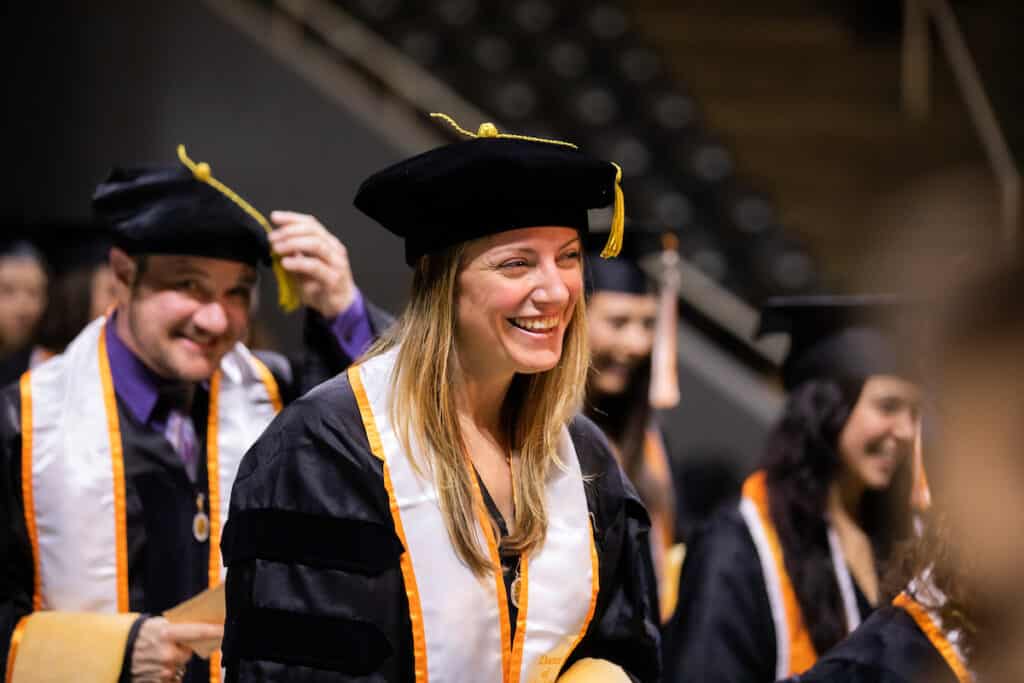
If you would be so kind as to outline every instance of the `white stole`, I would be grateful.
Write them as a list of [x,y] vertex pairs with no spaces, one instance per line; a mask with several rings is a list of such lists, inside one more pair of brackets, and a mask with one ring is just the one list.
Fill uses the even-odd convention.
[[[404,453],[388,413],[395,349],[348,371],[373,451],[382,460],[395,527],[406,549],[402,567],[412,622],[416,680],[436,682],[473,680],[483,683],[547,683],[554,680],[564,663],[583,636],[593,614],[598,588],[598,566],[580,464],[568,431],[564,429],[557,451],[564,467],[552,469],[547,486],[548,531],[542,548],[521,562],[522,581],[515,644],[509,642],[508,610],[500,570],[478,579],[457,556],[448,537],[434,480],[421,478],[411,463],[427,464],[417,445],[412,453]],[[497,563],[498,559],[488,527],[478,528],[478,541]]]
[[[127,551],[124,470],[118,415],[105,347],[105,316],[90,323],[68,347],[66,351],[23,376],[21,383],[22,411],[22,483],[26,520],[33,549],[35,573],[34,609],[97,612],[128,612]],[[240,343],[225,356],[211,381],[210,420],[207,445],[210,497],[210,584],[217,584],[224,574],[219,549],[219,532],[227,515],[231,486],[243,455],[281,407],[277,387],[268,370]]]

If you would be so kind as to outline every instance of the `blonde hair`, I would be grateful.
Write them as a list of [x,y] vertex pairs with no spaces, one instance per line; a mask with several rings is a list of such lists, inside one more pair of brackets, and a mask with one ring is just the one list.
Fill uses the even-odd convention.
[[[474,471],[469,463],[456,410],[455,393],[459,370],[456,358],[457,279],[468,242],[420,258],[415,269],[410,302],[396,324],[365,354],[369,358],[398,347],[389,412],[405,452],[414,442],[421,446],[425,462],[412,462],[421,475],[433,476],[450,540],[457,554],[477,576],[492,568],[492,559],[479,542],[476,509]],[[515,374],[501,411],[511,449],[520,451],[518,476],[512,478],[515,501],[515,532],[505,539],[503,547],[511,552],[528,553],[542,545],[548,528],[544,487],[552,467],[561,466],[556,450],[561,432],[582,404],[589,361],[585,319],[585,303],[580,296],[565,333],[561,358],[555,368],[538,374]]]

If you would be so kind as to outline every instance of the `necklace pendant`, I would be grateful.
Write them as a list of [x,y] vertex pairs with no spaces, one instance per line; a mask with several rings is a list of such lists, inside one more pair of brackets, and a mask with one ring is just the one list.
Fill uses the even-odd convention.
[[208,516],[204,511],[199,511],[194,515],[192,526],[193,535],[196,540],[201,543],[205,542],[209,539],[210,533],[210,521]]
[[518,572],[510,587],[511,599],[512,604],[519,610],[519,603],[521,592],[522,583],[521,582],[521,577]]

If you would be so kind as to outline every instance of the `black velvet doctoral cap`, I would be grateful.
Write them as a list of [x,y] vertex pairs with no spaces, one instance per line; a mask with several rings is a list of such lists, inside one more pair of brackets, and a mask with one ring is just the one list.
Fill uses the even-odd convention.
[[[196,173],[183,163],[173,165],[126,168],[114,168],[105,181],[98,186],[93,197],[93,207],[96,217],[111,227],[113,243],[131,254],[148,253],[202,256],[254,264],[269,264],[271,259],[266,229],[226,194],[208,182],[199,179]],[[209,178],[209,166],[205,166],[205,174]]]
[[412,266],[423,255],[466,241],[505,231],[534,226],[562,226],[574,228],[585,234],[588,229],[587,210],[616,204],[621,239],[621,191],[617,185],[621,173],[615,164],[590,158],[570,144],[498,133],[493,125],[484,123],[476,134],[456,129],[471,138],[430,150],[375,173],[362,183],[353,201],[357,208],[405,241],[406,262]]
[[607,233],[592,232],[588,234],[584,240],[585,250],[585,271],[587,294],[604,291],[632,294],[645,294],[655,291],[657,284],[641,267],[641,263],[650,257],[663,251],[662,237],[666,231],[656,229],[652,226],[634,223],[629,223],[624,233],[622,248],[616,259],[604,259],[599,257],[607,238]]
[[908,302],[897,297],[884,295],[860,296],[812,296],[770,298],[763,307],[757,336],[776,333],[789,333],[790,348],[782,368],[784,386],[788,391],[811,378],[865,378],[875,375],[893,375],[912,379],[916,373],[908,364],[908,358],[897,348],[893,324],[897,314],[910,308]]

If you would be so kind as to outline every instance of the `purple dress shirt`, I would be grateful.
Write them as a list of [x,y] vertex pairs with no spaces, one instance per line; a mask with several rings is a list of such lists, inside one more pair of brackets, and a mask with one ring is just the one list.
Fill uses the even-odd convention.
[[329,322],[330,328],[342,350],[349,359],[355,360],[368,348],[373,339],[373,333],[362,294],[357,288],[354,299],[348,308]]

